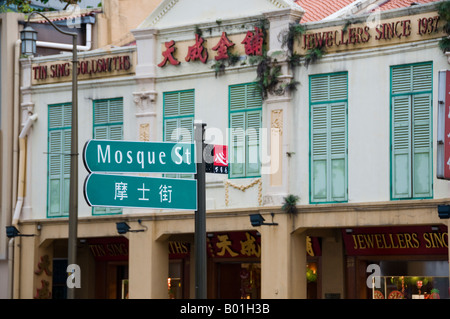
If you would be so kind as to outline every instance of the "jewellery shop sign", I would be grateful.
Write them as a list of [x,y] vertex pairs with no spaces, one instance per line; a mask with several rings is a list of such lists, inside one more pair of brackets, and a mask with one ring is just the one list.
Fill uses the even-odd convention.
[[[77,69],[78,75],[78,80],[84,80],[97,79],[107,77],[121,76],[135,73],[136,58],[134,52],[126,52],[128,53],[113,54],[98,56],[85,57],[81,58],[79,56]],[[72,66],[71,57],[69,57],[65,60],[62,60],[38,63],[32,65],[31,73],[32,79],[32,85],[50,84],[54,83],[67,82],[72,80]]]

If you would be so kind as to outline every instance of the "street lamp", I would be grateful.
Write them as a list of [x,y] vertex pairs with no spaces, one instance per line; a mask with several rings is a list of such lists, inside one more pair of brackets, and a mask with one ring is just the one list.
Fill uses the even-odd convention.
[[[72,112],[71,131],[70,174],[70,188],[69,211],[68,250],[68,265],[76,264],[77,244],[77,239],[78,191],[78,121],[77,123],[78,111],[77,72],[77,33],[63,31],[50,21],[46,16],[39,12],[33,11],[30,14],[24,28],[21,32],[22,48],[22,54],[30,55],[34,55],[36,51],[37,32],[29,26],[29,21],[34,14],[40,15],[46,20],[59,32],[66,35],[72,36],[73,40],[73,47],[72,52],[73,56],[72,63]],[[75,288],[68,288],[67,298],[70,299],[75,299]]]

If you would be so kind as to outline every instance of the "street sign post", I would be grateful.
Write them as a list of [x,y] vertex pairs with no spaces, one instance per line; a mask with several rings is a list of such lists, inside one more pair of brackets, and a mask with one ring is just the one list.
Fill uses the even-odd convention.
[[84,195],[87,202],[90,206],[99,207],[117,207],[140,208],[171,209],[192,210],[197,210],[197,181],[192,179],[160,178],[136,176],[104,174],[92,173],[85,179],[84,191]]
[[94,139],[87,142],[83,150],[83,158],[86,169],[90,172],[98,172],[145,173],[149,172],[162,173],[196,173],[195,152],[194,144],[188,143],[162,142],[142,142],[130,141],[96,140]]

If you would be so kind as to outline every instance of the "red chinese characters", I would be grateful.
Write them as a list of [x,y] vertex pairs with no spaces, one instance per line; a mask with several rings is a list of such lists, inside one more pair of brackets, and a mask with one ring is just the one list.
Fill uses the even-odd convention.
[[175,42],[173,39],[172,41],[166,42],[165,43],[166,50],[162,53],[164,60],[157,66],[161,67],[165,66],[168,60],[172,65],[178,65],[181,63],[173,57],[173,54],[175,50],[174,44],[175,46]]
[[219,41],[216,46],[213,47],[212,50],[217,51],[217,55],[215,56],[215,60],[217,61],[229,58],[227,50],[229,49],[227,48],[233,47],[235,44],[228,39],[226,32],[222,32],[222,35]]
[[241,43],[245,45],[245,53],[248,55],[257,55],[262,56],[263,42],[264,39],[262,30],[260,28],[254,27],[255,31],[254,32],[250,31],[248,31],[245,38]]
[[196,38],[195,43],[194,45],[189,47],[188,49],[188,53],[185,59],[188,63],[190,60],[194,61],[198,59],[205,64],[208,58],[208,51],[203,46],[204,39],[196,33]]
[[[244,44],[245,54],[250,55],[262,55],[263,53],[264,34],[261,28],[255,27],[253,31],[248,31],[244,39],[240,44]],[[185,58],[186,62],[196,61],[198,60],[205,64],[208,59],[208,50],[205,46],[205,40],[199,34],[195,34],[195,43],[191,46],[188,47],[188,51]],[[216,45],[209,49],[217,52],[216,56],[214,57],[216,61],[229,59],[229,49],[236,45],[227,36],[226,32],[223,32]],[[163,61],[157,65],[160,67],[164,67],[168,62],[173,65],[178,65],[181,63],[174,57],[175,47],[175,41],[173,40],[165,43],[165,51],[162,51]]]

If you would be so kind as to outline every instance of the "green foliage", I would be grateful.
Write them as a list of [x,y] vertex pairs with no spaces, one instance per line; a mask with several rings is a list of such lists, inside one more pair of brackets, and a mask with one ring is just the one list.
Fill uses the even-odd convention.
[[439,14],[441,20],[444,21],[443,30],[447,35],[440,40],[439,45],[440,49],[445,53],[445,52],[450,51],[450,38],[449,40],[450,34],[450,1],[446,1],[441,3],[440,3],[438,7],[438,16]]
[[441,50],[445,53],[445,52],[450,51],[450,38],[448,37],[443,37],[439,42],[439,46]]
[[325,47],[323,46],[321,47],[315,47],[311,49],[308,50],[305,56],[305,65],[307,68],[310,64],[314,63],[321,58],[322,58],[325,52]]
[[284,211],[289,214],[293,214],[293,215],[297,214],[297,209],[296,205],[299,198],[298,196],[290,194],[286,197],[284,197],[284,201],[285,201],[281,209]]
[[231,50],[227,49],[227,53],[228,57],[227,59],[220,60],[215,62],[211,67],[215,70],[215,76],[223,75],[225,71],[225,69],[228,65],[228,67],[236,65],[240,59],[240,58],[239,54],[231,52],[229,51]]
[[[29,13],[33,11],[40,11],[33,8],[31,6],[31,0],[6,0],[4,5],[3,6],[2,11],[6,9],[8,7],[15,7],[18,12]],[[59,0],[60,2],[68,4],[66,6],[66,7],[71,4],[76,4],[82,1],[80,0]],[[38,0],[43,4],[47,4],[49,0]],[[46,9],[50,11],[55,9]]]
[[305,31],[305,29],[303,25],[297,24],[290,24],[288,29],[283,31],[279,33],[278,38],[278,39],[281,43],[283,48],[286,46],[291,56],[293,54],[293,50],[295,41],[295,39],[301,36]]

